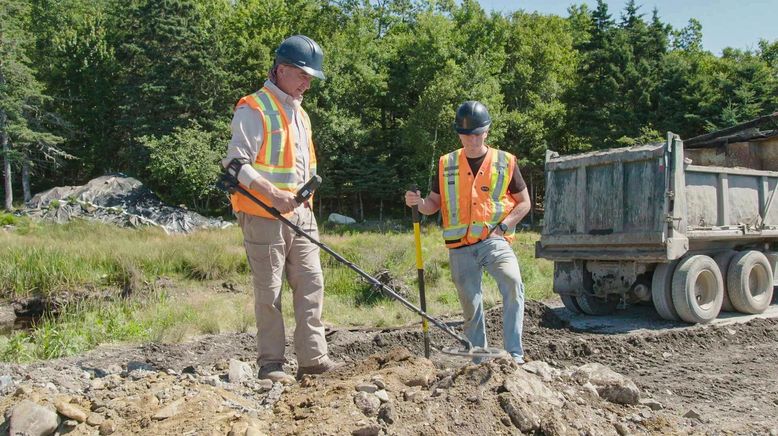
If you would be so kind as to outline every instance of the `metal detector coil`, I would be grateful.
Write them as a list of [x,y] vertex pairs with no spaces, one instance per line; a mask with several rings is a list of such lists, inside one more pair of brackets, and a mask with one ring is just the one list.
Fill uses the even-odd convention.
[[470,348],[465,348],[445,347],[440,350],[442,353],[455,356],[471,358],[475,359],[492,358],[506,357],[509,355],[504,350],[492,347],[479,347],[473,346]]

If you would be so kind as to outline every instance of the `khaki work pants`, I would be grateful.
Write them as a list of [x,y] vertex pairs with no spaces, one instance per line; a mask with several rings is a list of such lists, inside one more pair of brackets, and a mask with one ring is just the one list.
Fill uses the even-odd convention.
[[[328,358],[324,327],[321,321],[323,301],[323,275],[319,258],[320,248],[305,238],[296,234],[292,229],[275,219],[264,218],[238,212],[238,220],[244,235],[244,244],[253,276],[257,333],[258,364],[261,366],[268,363],[285,362],[285,331],[281,308],[281,288],[284,275],[293,293],[293,303],[296,325],[294,335],[294,345],[299,367],[318,365]],[[318,241],[318,228],[312,210],[301,206],[289,220]]]

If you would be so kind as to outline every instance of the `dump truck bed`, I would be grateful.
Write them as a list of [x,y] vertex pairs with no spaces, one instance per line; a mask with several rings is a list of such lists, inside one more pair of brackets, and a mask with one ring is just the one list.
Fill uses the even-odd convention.
[[648,262],[665,262],[679,258],[689,251],[715,244],[733,245],[778,239],[778,198],[773,201],[778,183],[778,172],[753,169],[695,165],[693,161],[685,157],[683,144],[677,136],[669,134],[667,142],[586,153],[561,157],[552,152],[547,153],[545,215],[541,238],[536,247],[536,256],[556,260],[632,260]]

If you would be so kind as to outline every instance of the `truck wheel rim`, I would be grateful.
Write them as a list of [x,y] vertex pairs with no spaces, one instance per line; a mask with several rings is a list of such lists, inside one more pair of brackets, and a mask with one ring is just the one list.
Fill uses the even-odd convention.
[[763,266],[756,263],[749,273],[748,278],[748,288],[752,297],[758,299],[762,297],[769,288],[768,281],[768,275]]
[[716,277],[712,271],[704,270],[699,273],[695,279],[694,290],[694,297],[699,307],[703,310],[708,310],[715,301],[717,292],[716,293],[717,287]]

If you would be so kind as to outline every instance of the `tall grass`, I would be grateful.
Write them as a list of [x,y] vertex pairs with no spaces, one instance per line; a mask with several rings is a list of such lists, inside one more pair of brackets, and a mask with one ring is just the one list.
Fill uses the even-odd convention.
[[[325,303],[324,318],[335,325],[369,325],[384,326],[415,322],[420,317],[387,297],[371,295],[378,291],[372,289],[355,273],[326,254],[321,253],[325,272]],[[405,284],[407,299],[419,306],[414,237],[410,232],[377,234],[364,232],[340,235],[325,235],[325,242],[345,257],[370,274],[385,268],[395,280]],[[448,256],[438,227],[431,226],[422,228],[422,254],[425,271],[425,287],[428,312],[432,314],[451,315],[460,312],[457,293],[451,278]],[[551,262],[534,258],[534,246],[539,237],[537,233],[517,233],[513,247],[518,256],[527,299],[534,300],[546,298],[552,295],[553,266]],[[487,273],[483,276],[484,304],[487,308],[501,303],[501,296],[495,282]]]
[[203,231],[190,235],[168,235],[157,229],[132,230],[96,223],[76,221],[64,225],[34,224],[14,232],[0,233],[0,274],[0,297],[8,298],[33,295],[45,295],[61,291],[76,291],[87,285],[124,287],[130,284],[163,275],[177,276],[197,280],[212,280],[236,277],[248,272],[248,266],[241,244],[240,231],[236,228],[220,231]]
[[[0,340],[0,358],[7,360],[43,359],[79,353],[103,342],[126,341],[179,341],[196,334],[254,331],[253,299],[250,274],[239,228],[198,232],[188,235],[167,235],[155,229],[130,230],[91,222],[74,222],[63,225],[45,224],[22,219],[11,232],[0,233],[0,295],[4,299],[35,294],[44,295],[62,291],[77,292],[87,287],[114,286],[123,289],[137,289],[152,282],[159,276],[170,276],[177,285],[170,295],[157,292],[139,294],[146,300],[135,299],[75,305],[66,309],[60,317],[43,319],[32,331],[14,334]],[[417,315],[370,286],[353,271],[323,252],[321,257],[325,278],[324,321],[330,325],[391,326],[419,322]],[[419,305],[414,238],[411,230],[382,232],[350,232],[339,229],[329,234],[325,227],[322,239],[324,243],[371,275],[385,269],[413,304]],[[460,312],[457,294],[451,280],[447,253],[437,227],[427,225],[421,230],[428,312],[436,316],[453,315]],[[519,233],[513,246],[519,258],[527,299],[541,299],[551,295],[553,267],[551,262],[534,259],[534,245],[540,236],[535,233]],[[494,280],[484,274],[484,303],[488,308],[502,301]],[[290,289],[283,284],[282,309],[290,329],[294,320]],[[233,281],[248,293],[217,293],[218,282]]]

